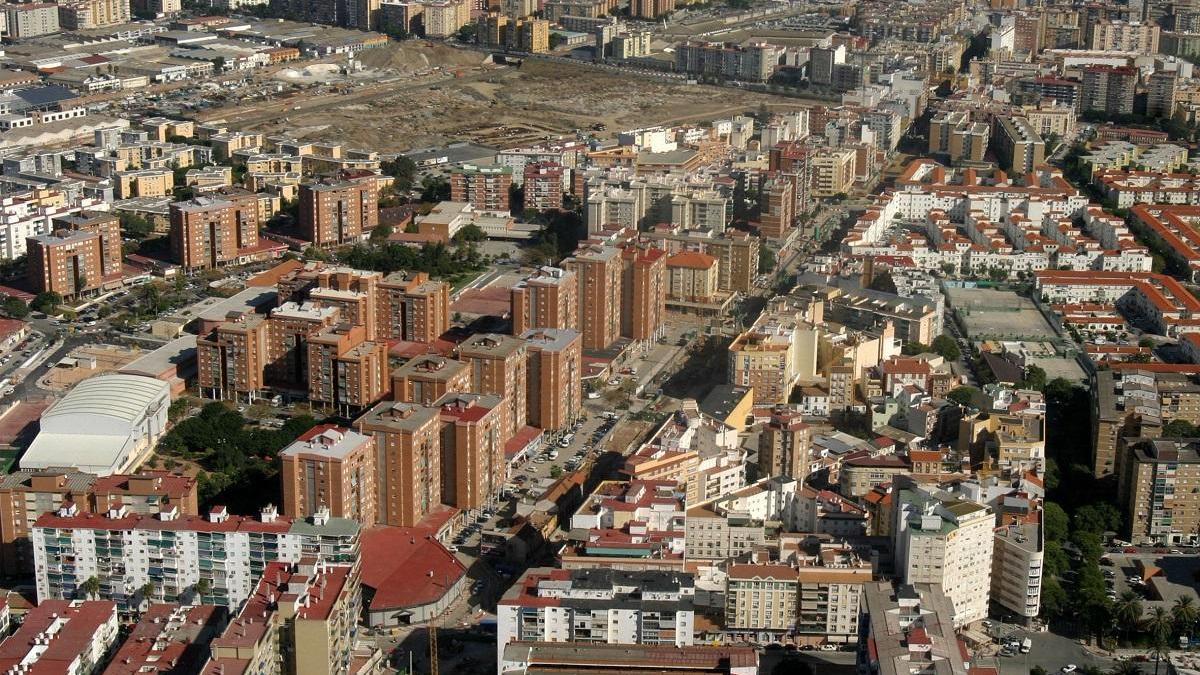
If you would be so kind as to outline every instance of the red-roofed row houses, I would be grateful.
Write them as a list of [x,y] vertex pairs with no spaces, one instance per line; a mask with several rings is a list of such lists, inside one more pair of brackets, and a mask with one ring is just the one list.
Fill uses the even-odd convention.
[[1092,303],[1114,307],[1130,320],[1147,326],[1158,333],[1170,336],[1196,329],[1200,324],[1200,302],[1179,281],[1165,275],[1141,272],[1098,272],[1044,271],[1036,274],[1036,288],[1045,301],[1055,304],[1071,304]]

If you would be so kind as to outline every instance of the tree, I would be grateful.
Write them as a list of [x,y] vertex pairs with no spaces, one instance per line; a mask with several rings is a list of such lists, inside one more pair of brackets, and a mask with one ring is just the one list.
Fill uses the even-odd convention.
[[372,230],[369,238],[371,242],[375,242],[375,243],[387,241],[394,232],[394,228],[390,225],[381,224],[377,226]]
[[421,186],[422,191],[421,200],[425,202],[439,202],[448,200],[450,197],[450,185],[446,178],[439,176],[430,175],[422,179]]
[[1041,600],[1041,610],[1044,617],[1051,618],[1056,618],[1064,614],[1071,603],[1065,591],[1056,578],[1052,577],[1043,580]]
[[1106,501],[1092,504],[1088,504],[1077,509],[1074,516],[1075,531],[1071,535],[1076,535],[1081,532],[1099,535],[1105,532],[1120,530],[1122,523],[1122,514],[1116,507]]
[[454,236],[454,243],[473,242],[477,242],[486,240],[487,236],[485,232],[478,226],[472,223],[469,223],[461,228]]
[[191,399],[185,396],[175,400],[170,405],[168,409],[168,420],[172,422],[178,421],[190,408],[192,403]]
[[1143,607],[1139,596],[1131,591],[1126,591],[1113,604],[1113,614],[1118,626],[1120,627],[1127,639],[1130,627],[1136,626],[1143,614]]
[[1047,375],[1044,369],[1034,364],[1029,364],[1025,369],[1024,379],[1020,384],[1020,388],[1042,391],[1046,387],[1047,381]]
[[1060,576],[1066,573],[1070,568],[1070,560],[1066,552],[1063,548],[1061,542],[1048,540],[1045,545],[1044,556],[1044,567],[1047,573],[1056,576]]
[[1039,665],[1035,665],[1029,670],[1029,675],[1048,675],[1048,674],[1045,668]]
[[194,586],[195,593],[202,598],[211,594],[212,590],[210,579],[200,578]]
[[561,33],[553,32],[549,34],[548,45],[550,50],[556,50],[566,39]]
[[1141,675],[1140,667],[1135,662],[1126,660],[1117,663],[1112,670],[1109,671],[1109,675]]
[[971,406],[974,399],[979,390],[973,387],[967,386],[960,386],[947,393],[946,399],[962,406]]
[[94,598],[98,595],[101,589],[101,583],[98,577],[94,576],[91,576],[87,579],[79,584],[78,590],[84,597],[89,599]]
[[156,592],[156,585],[152,582],[148,582],[139,587],[139,593],[143,599],[147,602],[155,596]]
[[310,245],[303,251],[302,255],[306,260],[327,261],[331,258],[330,257],[328,252],[314,245]]
[[458,30],[455,37],[461,42],[468,43],[472,43],[476,41],[477,33],[477,26],[473,23],[467,23]]
[[1159,664],[1168,650],[1170,637],[1174,629],[1174,620],[1170,612],[1164,606],[1155,606],[1143,622],[1143,628],[1149,635],[1154,652],[1156,656],[1155,669],[1157,674]]
[[1046,541],[1061,542],[1067,540],[1069,529],[1069,518],[1061,506],[1055,502],[1046,502],[1043,507],[1043,527]]
[[1179,596],[1171,609],[1175,629],[1177,633],[1187,636],[1190,640],[1196,623],[1200,616],[1200,608],[1197,604],[1194,596]]
[[961,352],[955,340],[951,337],[947,335],[940,335],[931,342],[930,347],[933,351],[949,361],[957,361],[961,356]]
[[392,176],[393,180],[392,192],[409,192],[414,186],[418,167],[413,160],[403,155],[398,155],[395,159],[381,163],[380,168],[383,173]]
[[887,273],[883,273],[874,277],[869,284],[869,288],[876,291],[888,293],[893,295],[897,293],[897,288],[891,275]]
[[33,310],[49,314],[54,313],[63,300],[61,294],[53,291],[45,291],[37,295],[29,305]]
[[1163,426],[1161,432],[1161,436],[1165,438],[1195,438],[1200,433],[1200,429],[1186,420],[1176,419]]
[[1155,341],[1149,337],[1142,337],[1138,342],[1138,346],[1144,348],[1154,348],[1156,345]]
[[759,251],[758,270],[760,274],[773,272],[777,260],[775,252],[765,246],[761,246]]
[[560,466],[556,464],[551,467],[549,476],[553,479],[556,479],[562,476],[563,470]]
[[14,296],[9,296],[4,299],[3,310],[9,316],[18,319],[23,319],[29,315],[30,309],[28,305],[22,300]]
[[142,286],[142,299],[145,305],[153,312],[156,317],[163,308],[163,303],[161,291],[157,283],[150,283]]

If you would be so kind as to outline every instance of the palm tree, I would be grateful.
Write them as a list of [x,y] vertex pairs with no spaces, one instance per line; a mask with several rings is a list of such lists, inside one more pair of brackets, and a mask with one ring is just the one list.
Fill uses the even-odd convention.
[[1179,634],[1187,636],[1190,640],[1196,623],[1200,616],[1200,607],[1193,596],[1180,596],[1175,602],[1171,611],[1176,630]]
[[1143,607],[1139,596],[1131,591],[1125,591],[1113,605],[1113,614],[1114,618],[1124,634],[1127,642],[1130,627],[1135,626],[1142,617]]
[[1159,664],[1169,645],[1169,639],[1174,628],[1174,620],[1170,612],[1162,606],[1153,607],[1151,612],[1143,622],[1143,627],[1150,635],[1156,657],[1155,670],[1157,674]]
[[147,608],[153,602],[156,591],[156,585],[152,582],[148,582],[139,587],[139,594],[141,599],[141,603]]
[[101,589],[101,581],[95,576],[91,576],[80,584],[78,588],[79,592],[89,599],[93,598],[98,595]]

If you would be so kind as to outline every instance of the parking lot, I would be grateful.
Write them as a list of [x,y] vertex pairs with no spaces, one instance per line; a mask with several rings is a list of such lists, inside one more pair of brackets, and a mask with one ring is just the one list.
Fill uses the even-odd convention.
[[1011,656],[1001,656],[996,659],[1002,675],[1028,675],[1034,666],[1041,666],[1050,674],[1070,672],[1065,670],[1074,665],[1074,670],[1088,666],[1096,667],[1103,672],[1109,672],[1117,661],[1096,655],[1075,640],[1047,632],[1026,631],[1018,628],[1011,633],[1014,638],[1020,639],[1029,638],[1032,644],[1029,653],[1018,652]]
[[513,463],[508,470],[508,481],[501,492],[496,508],[485,511],[461,530],[451,543],[456,550],[478,555],[481,533],[488,530],[502,528],[515,516],[529,514],[543,494],[563,473],[582,468],[587,469],[602,454],[607,451],[606,442],[614,426],[621,417],[619,413],[606,411],[594,414],[586,414],[564,433],[548,437],[536,453]]
[[[1178,598],[1189,596],[1196,600],[1196,580],[1200,570],[1200,556],[1196,556],[1196,549],[1171,548],[1143,549],[1129,548],[1130,554],[1123,549],[1112,549],[1103,557],[1101,570],[1109,587],[1109,598],[1114,599],[1127,592],[1133,592],[1140,598],[1146,611],[1152,611],[1154,607],[1160,606],[1170,610]],[[1143,570],[1160,570],[1148,579],[1143,579]]]

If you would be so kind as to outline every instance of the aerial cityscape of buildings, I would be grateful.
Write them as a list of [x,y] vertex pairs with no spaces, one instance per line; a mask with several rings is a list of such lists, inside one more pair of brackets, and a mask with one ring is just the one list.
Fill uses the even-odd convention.
[[603,674],[1086,675],[1200,671],[1192,650],[1200,623],[1200,26],[1200,6],[1185,0],[892,0],[629,0],[63,0],[4,4],[0,17],[0,422],[0,666],[7,675],[376,675],[384,673]]

